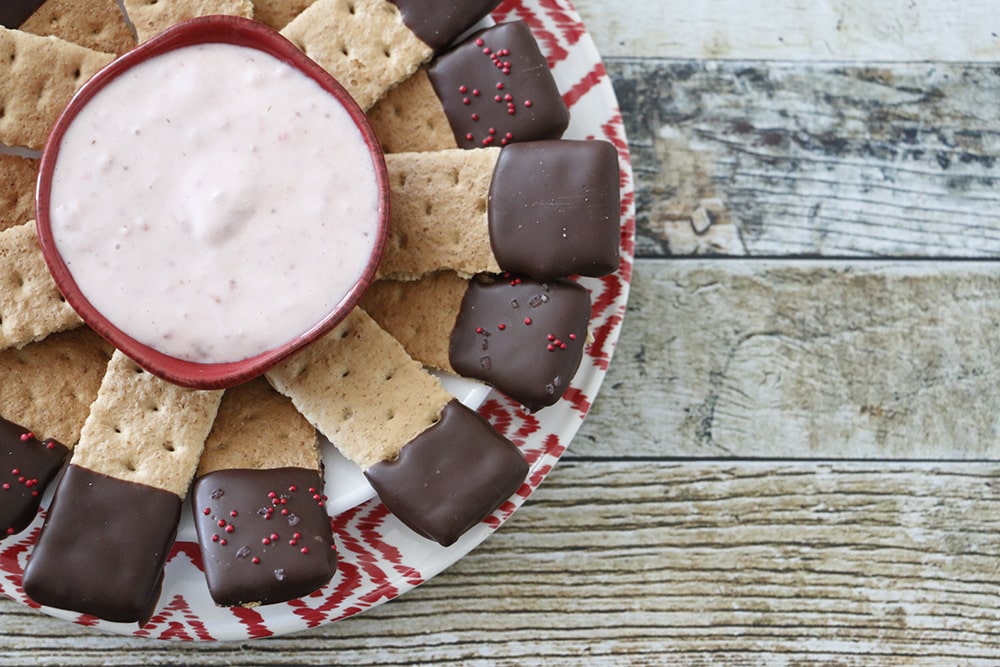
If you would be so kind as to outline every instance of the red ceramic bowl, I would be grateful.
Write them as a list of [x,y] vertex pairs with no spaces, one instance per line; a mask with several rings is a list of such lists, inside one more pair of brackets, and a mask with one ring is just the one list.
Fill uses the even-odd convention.
[[[178,385],[201,389],[216,389],[235,385],[257,376],[329,331],[353,309],[374,277],[388,230],[389,208],[388,181],[384,159],[379,144],[362,111],[349,94],[334,78],[273,29],[248,19],[226,16],[208,16],[180,23],[117,59],[99,72],[79,90],[54,126],[41,159],[36,198],[36,218],[42,252],[59,289],[83,320],[119,349],[153,374]],[[104,86],[134,66],[156,56],[184,47],[209,43],[224,43],[257,49],[287,63],[313,80],[342,105],[358,128],[372,157],[377,184],[377,238],[363,274],[339,303],[316,324],[285,343],[241,360],[215,363],[201,363],[178,358],[159,351],[125,333],[101,313],[84,295],[56,246],[50,219],[50,202],[55,168],[64,136],[77,115]]]

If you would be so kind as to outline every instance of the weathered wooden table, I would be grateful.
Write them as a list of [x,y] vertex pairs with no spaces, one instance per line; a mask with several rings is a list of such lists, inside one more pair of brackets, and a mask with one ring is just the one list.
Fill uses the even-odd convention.
[[638,191],[638,258],[624,333],[599,400],[560,465],[509,523],[468,557],[417,590],[349,621],[292,636],[241,644],[180,645],[102,635],[0,601],[0,660],[5,664],[369,664],[994,665],[1000,663],[1000,341],[1000,195],[1000,8],[994,0],[821,1],[775,0],[576,0],[615,83],[630,139]]

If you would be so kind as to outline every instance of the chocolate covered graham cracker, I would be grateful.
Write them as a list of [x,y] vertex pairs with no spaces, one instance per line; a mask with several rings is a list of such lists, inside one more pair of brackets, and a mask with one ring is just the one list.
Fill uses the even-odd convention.
[[38,604],[95,615],[108,621],[144,623],[150,616],[159,596],[164,566],[176,533],[182,503],[198,464],[203,445],[215,417],[222,392],[188,390],[157,379],[116,350],[113,355],[68,466],[57,487],[44,525],[24,573],[24,591]]
[[161,1],[139,0],[124,0],[124,7],[136,30],[139,42],[143,42],[182,20],[211,15],[230,15],[253,19],[253,6],[250,0],[165,0]]
[[45,0],[6,0],[0,4],[0,25],[12,29],[19,28],[23,22],[27,20],[40,6],[44,4]]
[[[296,406],[346,457],[360,466],[387,507],[412,530],[443,545],[451,544],[514,493],[528,473],[525,459],[513,444],[494,430],[483,418],[451,397],[432,376],[362,310],[357,308],[329,334],[266,375],[275,389],[290,397]],[[441,465],[428,465],[426,461],[438,461]]]
[[0,107],[3,111],[0,121],[0,143],[38,150],[42,148],[52,126],[74,93],[95,73],[114,59],[113,54],[98,52],[55,37],[44,37],[8,28],[0,28]]
[[545,281],[572,275],[602,276],[617,270],[619,262],[620,206],[618,155],[613,145],[604,141],[553,140],[513,144],[503,149],[454,150],[386,155],[392,202],[389,236],[379,269],[380,278],[413,279],[445,268],[467,276],[508,271]]
[[427,67],[418,71],[370,110],[368,117],[386,152],[410,152],[506,145],[515,142],[560,138],[568,125],[569,114],[545,58],[527,25],[522,22],[509,22],[480,31],[438,57]]
[[391,88],[410,76],[439,50],[486,15],[499,4],[499,0],[337,0],[317,0],[283,28],[280,32],[330,73],[346,88],[362,109],[369,109]]
[[34,519],[43,491],[61,468],[70,451],[77,443],[91,404],[96,396],[113,348],[86,326],[56,334],[19,349],[8,349],[0,352],[0,424],[0,537],[20,532]]
[[372,286],[361,303],[372,317],[399,341],[415,359],[432,367],[490,384],[534,412],[555,403],[564,395],[580,364],[588,338],[591,303],[586,289],[568,280],[542,282],[515,276],[481,276],[467,281],[450,272],[442,272],[418,281],[379,281]]
[[329,582],[338,567],[330,519],[324,506],[323,483],[316,431],[288,400],[259,378],[226,391],[204,449],[192,493],[192,508],[210,594],[216,603],[224,606],[270,604],[305,596]]
[[33,341],[40,340],[51,333],[76,327],[82,324],[82,320],[61,295],[47,267],[39,247],[35,223],[31,221],[0,232],[0,348],[19,347]]

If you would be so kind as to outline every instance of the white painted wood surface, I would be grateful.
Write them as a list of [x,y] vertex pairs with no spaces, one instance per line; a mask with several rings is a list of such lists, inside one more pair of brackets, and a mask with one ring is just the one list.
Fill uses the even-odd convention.
[[994,0],[713,0],[709,2],[691,2],[687,0],[628,0],[616,3],[605,0],[578,0],[575,5],[591,31],[601,53],[606,57],[624,57],[812,61],[846,60],[870,63],[890,61],[971,61],[991,62],[1000,58],[1000,29]]
[[624,333],[601,395],[559,467],[508,524],[472,554],[423,587],[349,621],[296,635],[242,644],[178,645],[105,636],[0,600],[0,664],[387,665],[910,665],[945,667],[1000,664],[1000,503],[998,353],[1000,220],[993,169],[1000,152],[997,115],[1000,8],[993,0],[819,0],[716,0],[712,2],[576,0],[614,79],[631,137],[639,194],[639,255]]

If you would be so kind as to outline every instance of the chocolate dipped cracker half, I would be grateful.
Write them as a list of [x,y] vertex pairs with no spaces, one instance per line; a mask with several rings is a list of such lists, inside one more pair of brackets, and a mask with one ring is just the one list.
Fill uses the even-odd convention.
[[330,581],[338,567],[331,522],[324,505],[322,472],[315,429],[302,417],[287,398],[277,393],[261,377],[248,383],[227,390],[205,446],[191,494],[191,504],[209,591],[216,604],[224,606],[256,606],[286,601],[310,594]]
[[387,155],[391,203],[390,232],[379,269],[380,278],[411,280],[446,268],[467,277],[481,273],[511,272],[543,281],[576,275],[598,277],[614,272],[619,267],[620,219],[619,165],[617,152],[611,143],[598,140],[551,140],[509,145],[505,149],[455,150]]
[[5,379],[0,385],[0,537],[17,534],[24,530],[36,516],[42,494],[61,469],[78,440],[91,404],[95,400],[112,348],[92,330],[81,327],[70,331],[54,334],[39,342],[0,352],[0,375]]
[[442,272],[417,281],[381,281],[374,284],[361,303],[378,323],[394,336],[414,358],[431,367],[489,384],[533,411],[552,405],[565,394],[581,362],[588,339],[591,304],[589,291],[571,280],[542,282],[512,275],[480,276],[467,281],[451,272]]
[[568,125],[569,114],[546,60],[528,26],[521,21],[502,24],[477,32],[437,58],[387,94],[367,115],[386,152],[407,152],[504,146],[516,142],[561,138]]
[[221,398],[220,391],[195,391],[172,385],[152,376],[117,350],[112,356],[69,463],[57,485],[47,516],[27,565],[22,583],[27,595],[38,604],[88,614],[113,622],[146,623],[153,613],[162,585],[163,569],[175,537],[181,509]]
[[484,17],[499,4],[499,0],[317,0],[294,18],[280,32],[338,80],[350,93],[362,109],[369,109],[391,88],[410,76],[436,53]]
[[265,375],[278,391],[290,397],[298,410],[348,458],[359,466],[390,511],[415,533],[447,546],[494,511],[520,487],[529,469],[521,452],[478,414],[456,401],[422,365],[410,357],[401,345],[359,307],[329,334]]

